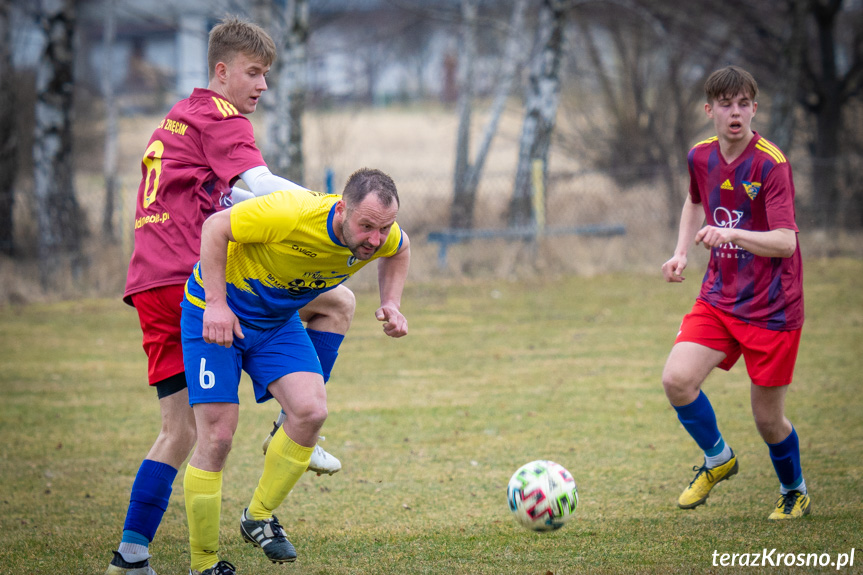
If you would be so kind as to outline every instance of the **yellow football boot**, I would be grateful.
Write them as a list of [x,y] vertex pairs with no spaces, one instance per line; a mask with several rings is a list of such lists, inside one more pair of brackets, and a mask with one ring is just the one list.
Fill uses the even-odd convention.
[[715,485],[722,481],[730,478],[738,472],[738,463],[737,459],[732,450],[732,455],[730,460],[723,464],[713,468],[707,468],[706,465],[701,467],[693,467],[693,471],[697,472],[695,476],[688,486],[681,494],[678,500],[678,506],[683,509],[691,509],[705,503],[711,491]]
[[800,518],[810,513],[811,500],[808,494],[801,493],[800,491],[793,490],[785,494],[780,496],[776,503],[775,508],[768,518],[770,520],[783,520]]

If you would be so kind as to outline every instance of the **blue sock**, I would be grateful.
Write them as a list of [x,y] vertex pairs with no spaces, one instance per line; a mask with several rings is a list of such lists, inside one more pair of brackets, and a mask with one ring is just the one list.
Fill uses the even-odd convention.
[[172,484],[177,474],[178,470],[167,464],[145,459],[139,469],[133,484],[128,511],[126,517],[122,541],[139,545],[147,546],[153,539],[167,507],[172,490]]
[[673,406],[677,413],[679,420],[701,449],[706,453],[713,453],[720,444],[720,452],[725,446],[718,428],[714,410],[706,395],[701,391],[695,401],[687,405],[681,406]]
[[319,331],[307,328],[306,331],[317,353],[322,368],[324,381],[325,383],[329,380],[331,372],[337,357],[339,348],[345,336],[337,333]]
[[798,488],[802,482],[802,471],[800,459],[799,442],[798,436],[794,427],[787,438],[780,442],[775,444],[767,444],[770,452],[770,456],[775,470],[781,485],[784,490],[793,490]]

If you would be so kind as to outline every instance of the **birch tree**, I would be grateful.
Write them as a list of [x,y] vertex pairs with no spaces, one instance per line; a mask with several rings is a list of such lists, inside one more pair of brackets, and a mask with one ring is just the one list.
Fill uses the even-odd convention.
[[509,222],[512,227],[534,224],[532,176],[534,161],[541,161],[543,186],[546,179],[549,150],[559,102],[560,90],[560,71],[563,54],[567,2],[559,0],[541,0],[535,43],[536,48],[531,65],[525,99],[525,113],[519,148],[519,154],[514,188],[509,207]]
[[456,159],[454,173],[454,194],[450,225],[454,228],[468,228],[472,224],[475,193],[466,189],[465,178],[469,161],[472,106],[473,93],[472,89],[473,67],[476,57],[476,25],[478,0],[461,0],[462,18],[460,29],[458,54],[457,83],[458,94],[457,107],[459,119],[456,146]]
[[307,82],[307,48],[309,32],[309,6],[307,0],[287,0],[280,10],[277,3],[273,3],[272,34],[278,53],[271,76],[273,84],[274,102],[268,124],[267,159],[274,172],[295,182],[302,184],[305,178],[304,169],[302,120],[305,109]]
[[470,228],[473,224],[477,190],[487,156],[517,73],[523,59],[521,35],[523,29],[527,0],[516,0],[507,30],[507,40],[501,66],[501,75],[496,88],[487,124],[474,161],[470,162],[470,139],[473,98],[473,63],[476,57],[476,36],[477,0],[462,0],[462,35],[461,64],[459,68],[459,97],[458,101],[459,121],[454,178],[454,196],[451,214],[450,226],[454,228]]
[[42,0],[38,18],[45,40],[44,54],[38,63],[35,111],[34,146],[34,187],[38,232],[38,250],[41,280],[44,288],[50,288],[58,267],[66,259],[72,262],[73,271],[79,271],[82,263],[83,238],[86,232],[85,218],[75,197],[72,126],[74,76],[73,71],[74,56],[75,0]]

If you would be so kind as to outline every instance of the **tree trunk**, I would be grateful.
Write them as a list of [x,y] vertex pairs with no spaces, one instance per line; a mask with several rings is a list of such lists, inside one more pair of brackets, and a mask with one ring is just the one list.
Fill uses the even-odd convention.
[[450,226],[454,228],[467,228],[471,227],[475,202],[475,191],[466,189],[466,175],[469,167],[470,143],[473,91],[473,66],[476,56],[477,0],[461,0],[462,16],[458,67],[457,71],[458,85],[458,101],[457,105],[459,119],[456,149],[456,158],[454,176],[454,195],[450,218]]
[[81,211],[75,195],[72,128],[75,9],[74,0],[43,0],[39,20],[46,42],[44,55],[40,60],[37,73],[37,88],[34,135],[34,195],[36,202],[40,274],[43,286],[50,289],[60,267],[68,258],[74,272],[78,273],[83,262],[83,241],[86,231],[85,215]]
[[803,60],[806,43],[805,23],[808,0],[788,0],[790,26],[786,29],[782,44],[779,69],[783,71],[779,78],[780,83],[773,92],[773,98],[767,137],[786,153],[790,152],[793,144],[793,135],[796,127],[795,112],[797,97],[801,84]]
[[110,72],[113,68],[113,57],[116,35],[116,23],[115,12],[116,0],[105,0],[104,13],[105,20],[103,38],[104,69],[102,75],[102,89],[106,113],[106,129],[103,170],[105,185],[105,199],[102,218],[102,235],[107,240],[115,240],[114,214],[115,210],[115,200],[117,193],[117,156],[118,152],[117,119],[118,113],[112,74]]
[[565,2],[557,0],[543,0],[540,10],[536,44],[538,48],[533,60],[526,94],[525,117],[520,141],[518,162],[513,194],[509,206],[509,224],[513,227],[532,225],[534,221],[531,173],[536,160],[542,161],[542,181],[544,187],[547,174],[548,154],[560,96],[560,71],[564,40]]
[[[469,228],[473,226],[477,191],[486,159],[518,70],[523,61],[523,54],[521,37],[527,4],[527,0],[516,0],[509,25],[500,78],[497,85],[488,121],[473,164],[469,160],[469,148],[466,134],[462,145],[462,130],[469,130],[470,118],[460,119],[459,130],[459,144],[456,165],[455,190],[451,220],[451,228]],[[472,85],[465,88],[472,93]],[[472,72],[467,72],[468,78],[472,78]]]
[[273,115],[269,124],[268,160],[275,173],[302,185],[305,179],[304,169],[302,121],[305,107],[305,100],[307,64],[307,44],[309,33],[309,9],[307,0],[288,0],[280,13],[274,14],[273,23],[274,40],[279,51],[275,64],[275,103],[273,107]]
[[841,7],[841,2],[833,2],[826,6],[813,2],[815,19],[817,25],[821,75],[820,79],[820,99],[816,114],[816,137],[813,153],[813,198],[817,225],[825,229],[836,226],[839,206],[838,173],[839,128],[841,124],[842,102],[834,38],[835,19]]
[[0,253],[14,255],[14,228],[13,224],[14,192],[17,173],[17,154],[15,84],[11,47],[11,0],[0,0],[0,183],[0,244]]

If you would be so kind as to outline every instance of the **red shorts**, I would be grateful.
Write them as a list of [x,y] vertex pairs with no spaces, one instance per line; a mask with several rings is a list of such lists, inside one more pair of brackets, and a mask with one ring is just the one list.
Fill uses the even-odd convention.
[[749,376],[754,384],[762,386],[783,386],[791,383],[799,347],[802,330],[784,331],[776,331],[754,326],[716,308],[701,300],[697,300],[690,313],[684,317],[675,343],[692,342],[725,353],[727,357],[717,366],[725,371],[729,370],[743,354]]
[[172,376],[184,372],[180,325],[181,313],[181,302],[184,296],[184,284],[158,287],[131,295],[131,299],[138,313],[143,335],[143,347],[148,357],[148,378],[151,386]]

